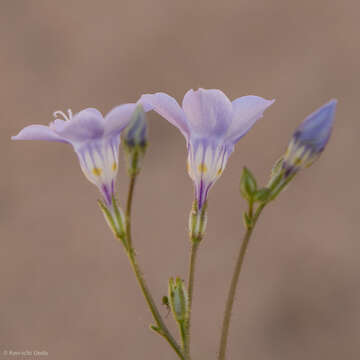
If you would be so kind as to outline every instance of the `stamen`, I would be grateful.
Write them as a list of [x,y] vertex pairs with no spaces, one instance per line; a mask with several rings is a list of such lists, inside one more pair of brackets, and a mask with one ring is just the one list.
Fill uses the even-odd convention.
[[72,114],[73,116],[71,109],[68,109],[68,115],[66,115],[63,111],[59,111],[59,110],[54,112],[53,115],[55,118],[56,119],[59,114],[65,121],[70,121],[72,118]]
[[71,120],[73,115],[73,114],[71,109],[68,109],[69,120]]

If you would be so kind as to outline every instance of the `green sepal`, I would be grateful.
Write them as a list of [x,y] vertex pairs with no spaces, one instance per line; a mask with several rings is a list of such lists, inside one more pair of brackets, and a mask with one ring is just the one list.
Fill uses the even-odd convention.
[[272,180],[277,176],[279,175],[279,174],[282,170],[283,163],[284,161],[283,157],[280,157],[275,163],[271,171],[269,184],[271,184]]
[[256,180],[254,176],[251,172],[250,170],[245,167],[244,166],[242,175],[240,181],[240,191],[244,198],[248,200],[252,200],[254,195],[257,190],[257,185]]
[[170,277],[169,281],[168,294],[168,300],[170,304],[171,309],[175,319],[178,323],[182,323],[188,319],[189,312],[188,303],[188,296],[186,287],[183,280],[179,278],[174,279]]
[[125,221],[124,217],[120,211],[116,200],[114,196],[112,198],[112,202],[117,222],[119,226],[119,236],[125,238]]
[[[125,247],[126,248],[127,248],[127,244],[126,244],[123,219],[120,212],[118,207],[117,206],[114,197],[113,200],[112,205],[114,209],[114,216],[111,212],[107,206],[100,200],[98,200],[98,204],[103,214],[108,225],[112,231],[115,237],[121,241]],[[114,217],[115,214],[115,219]]]
[[110,211],[109,210],[101,200],[99,200],[97,201],[100,208],[104,215],[105,219],[106,219],[109,226],[113,232],[116,237],[118,236],[118,231],[113,217]]
[[199,212],[198,205],[198,204],[196,200],[194,200],[191,211],[190,210],[189,221],[189,235],[190,239],[193,243],[197,243],[201,242],[203,236],[206,228],[207,220],[206,211],[207,207],[207,203],[206,201],[202,208]]
[[282,171],[277,177],[275,177],[271,185],[270,190],[270,194],[268,200],[268,201],[272,201],[276,199],[276,198],[287,186],[294,177],[295,177],[296,173],[294,173],[291,175],[285,178],[285,177]]

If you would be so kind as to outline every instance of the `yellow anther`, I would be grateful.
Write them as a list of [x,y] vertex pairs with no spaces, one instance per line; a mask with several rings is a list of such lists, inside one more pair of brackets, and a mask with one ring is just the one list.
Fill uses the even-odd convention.
[[218,172],[217,170],[217,175],[220,176],[222,174],[223,170],[222,168],[219,168]]
[[207,166],[203,163],[202,163],[198,165],[198,171],[201,173],[206,173],[208,169],[207,170]]
[[117,165],[116,162],[113,162],[112,166],[112,170],[114,171],[117,169]]
[[100,176],[102,173],[102,169],[95,167],[92,169],[93,174],[96,176]]

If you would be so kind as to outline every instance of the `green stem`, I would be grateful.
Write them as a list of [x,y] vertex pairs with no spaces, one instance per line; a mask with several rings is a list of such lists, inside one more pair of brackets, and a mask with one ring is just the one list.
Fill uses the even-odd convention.
[[158,328],[156,331],[166,339],[175,352],[176,352],[180,359],[185,360],[184,356],[182,353],[181,349],[167,328],[157,308],[150,292],[142,275],[141,271],[137,262],[136,261],[133,249],[128,252],[128,256],[133,269],[137,280],[147,303]]
[[126,217],[126,225],[127,243],[130,251],[131,247],[132,249],[131,241],[132,243],[131,228],[131,213],[133,198],[136,181],[137,176],[135,175],[131,175],[130,177],[130,181],[126,206],[126,211],[125,215]]
[[186,324],[183,322],[179,323],[178,322],[181,338],[182,342],[182,346],[184,353],[184,358],[187,360],[188,358],[188,354],[186,353],[187,345],[187,333]]
[[[256,224],[258,218],[266,204],[262,203],[257,209],[252,219],[251,226],[248,227],[243,239],[238,256],[234,271],[231,282],[227,300],[226,303],[224,317],[222,327],[220,344],[219,351],[218,360],[225,360],[228,335],[233,305],[237,287],[239,277],[242,267],[247,248],[254,228]],[[249,213],[252,213],[252,204],[249,204]]]
[[184,356],[180,347],[169,331],[164,322],[158,310],[148,287],[143,276],[139,266],[136,260],[135,252],[132,245],[131,226],[131,211],[134,191],[136,179],[136,175],[132,175],[130,178],[130,182],[127,201],[126,212],[126,226],[127,254],[139,285],[145,299],[152,314],[153,318],[156,323],[157,327],[152,326],[152,329],[164,337],[179,357],[180,359],[185,360]]
[[186,334],[184,348],[185,358],[188,360],[190,359],[190,337],[191,315],[192,303],[194,287],[195,268],[196,262],[197,252],[200,242],[192,240],[192,244],[191,248],[190,257],[189,271],[188,280],[188,317],[185,328],[185,336]]

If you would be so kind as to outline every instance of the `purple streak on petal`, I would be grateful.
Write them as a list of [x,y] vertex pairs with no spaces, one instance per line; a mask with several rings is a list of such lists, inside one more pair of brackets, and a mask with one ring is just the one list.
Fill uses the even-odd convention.
[[116,107],[111,110],[105,117],[105,135],[113,135],[120,134],[123,129],[127,126],[131,119],[133,114],[136,107],[136,103],[131,103],[127,104],[124,104]]
[[199,185],[197,196],[198,200],[198,208],[201,209],[204,203],[204,182],[202,178]]
[[200,89],[196,91],[190,90],[185,94],[182,105],[192,132],[203,137],[214,137],[221,138],[226,132],[231,123],[232,113],[232,105],[230,101],[222,91],[214,89],[207,90],[205,89]]
[[54,124],[56,133],[63,137],[71,142],[82,142],[97,139],[103,136],[104,132],[104,120],[100,112],[92,108],[87,109],[83,110],[73,116],[73,117],[70,121],[66,121],[62,123],[58,122]]
[[152,110],[156,111],[159,114],[179,129],[187,139],[189,135],[189,129],[186,117],[184,112],[179,105],[175,99],[164,93],[159,93],[152,94],[146,94],[142,95],[139,101],[143,106],[145,112]]
[[52,129],[47,126],[41,125],[31,125],[22,129],[16,136],[12,136],[11,139],[14,140],[41,140],[67,143],[68,141],[55,133]]
[[105,201],[106,199],[107,205],[111,205],[112,201],[112,196],[113,194],[111,190],[109,190],[107,185],[103,185],[102,187],[102,191],[104,196]]
[[243,136],[248,132],[258,119],[262,117],[265,110],[275,102],[275,100],[267,100],[263,98],[256,96],[249,95],[251,96],[245,96],[238,98],[232,102],[233,108],[233,114],[232,123],[228,131],[227,136],[228,140],[234,143],[238,142],[242,136]]

